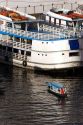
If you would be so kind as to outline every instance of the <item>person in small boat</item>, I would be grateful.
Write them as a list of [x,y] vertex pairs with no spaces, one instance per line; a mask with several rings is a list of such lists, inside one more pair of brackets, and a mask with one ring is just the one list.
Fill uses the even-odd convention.
[[62,88],[58,90],[60,94],[64,95],[63,94],[65,93],[64,88]]

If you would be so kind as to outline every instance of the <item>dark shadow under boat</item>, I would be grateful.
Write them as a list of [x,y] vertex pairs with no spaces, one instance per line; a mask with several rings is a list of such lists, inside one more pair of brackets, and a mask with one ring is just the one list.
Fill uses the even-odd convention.
[[34,72],[38,74],[45,75],[49,75],[53,77],[75,77],[73,76],[77,77],[75,76],[79,77],[83,77],[83,67],[75,67],[77,68],[73,67],[75,68],[67,68],[63,69],[49,70],[43,70],[39,68],[35,68]]

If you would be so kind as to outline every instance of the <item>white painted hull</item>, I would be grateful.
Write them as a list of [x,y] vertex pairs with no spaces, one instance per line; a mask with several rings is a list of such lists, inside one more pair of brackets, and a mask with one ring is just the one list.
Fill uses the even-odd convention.
[[83,67],[83,62],[74,62],[64,63],[58,64],[60,63],[56,64],[51,64],[53,65],[49,64],[43,64],[33,63],[27,62],[27,66],[23,66],[23,61],[12,59],[12,62],[3,61],[5,60],[1,58],[0,57],[0,62],[3,63],[16,66],[19,67],[31,69],[35,70],[33,69],[38,69],[39,71],[39,69],[48,71],[46,70],[56,70],[69,69],[78,68]]
[[[78,68],[83,67],[83,58],[82,54],[83,56],[82,45],[83,47],[82,43],[82,39],[80,40],[79,41],[79,45],[81,46],[81,50],[80,48],[77,50],[71,50],[70,47],[68,38],[67,40],[65,40],[55,41],[54,44],[52,43],[51,42],[49,47],[48,43],[46,46],[41,44],[40,42],[42,41],[36,41],[35,45],[33,40],[32,47],[31,56],[29,57],[27,57],[26,62],[26,66],[24,65],[23,64],[24,59],[20,59],[20,56],[19,56],[15,58],[12,53],[10,57],[9,58],[6,52],[5,53],[4,55],[2,54],[0,54],[4,56],[1,56],[0,57],[0,62],[2,62],[8,64],[13,65],[24,68],[34,69],[36,68],[44,70],[57,70],[71,68],[69,69],[74,68]],[[70,53],[78,54],[79,55],[75,55],[69,56]],[[8,60],[5,59],[5,54],[8,58]],[[42,44],[46,44],[46,40],[45,43]]]

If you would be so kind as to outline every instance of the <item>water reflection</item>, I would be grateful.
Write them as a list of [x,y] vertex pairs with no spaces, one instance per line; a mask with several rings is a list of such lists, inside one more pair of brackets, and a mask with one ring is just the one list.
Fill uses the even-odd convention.
[[[5,66],[0,66],[0,88],[3,88],[4,92],[3,90],[4,94],[2,96],[0,93],[0,125],[35,125],[33,124],[40,125],[81,125],[83,122],[83,77],[74,77],[76,76],[70,77],[53,77],[49,75],[39,74],[22,69],[14,67],[15,68],[9,68]],[[62,83],[66,87],[68,95],[68,96],[65,100],[61,100],[59,99],[55,96],[47,92],[47,81],[52,82],[54,82],[53,81]]]

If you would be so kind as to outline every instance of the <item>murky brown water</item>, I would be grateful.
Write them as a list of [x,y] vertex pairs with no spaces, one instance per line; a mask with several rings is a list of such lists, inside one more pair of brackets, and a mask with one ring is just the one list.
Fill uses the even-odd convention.
[[[13,69],[10,68],[10,70],[7,66],[1,65],[0,66],[0,125],[83,125],[83,77],[63,77],[53,77],[49,75],[45,75],[37,74],[33,72],[30,72],[20,68],[13,67]],[[55,96],[47,92],[47,81],[54,81],[59,82],[66,86],[66,88],[68,92],[68,98],[64,100],[57,100],[59,99]]]

